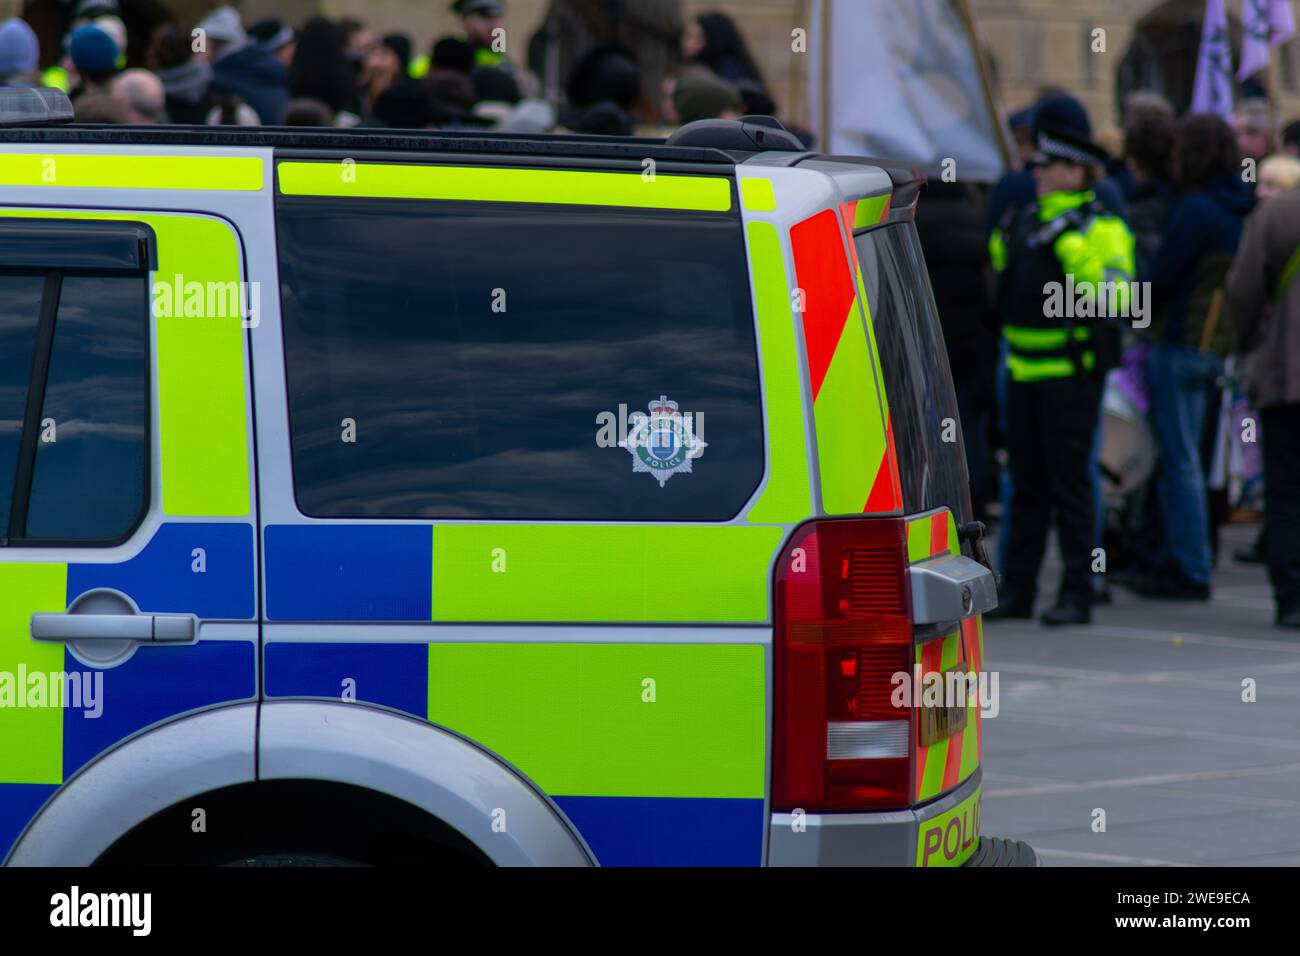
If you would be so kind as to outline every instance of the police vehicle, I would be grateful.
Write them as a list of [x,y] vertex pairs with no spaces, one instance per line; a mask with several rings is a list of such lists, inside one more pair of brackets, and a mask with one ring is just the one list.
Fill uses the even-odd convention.
[[970,510],[956,403],[913,220],[923,180],[898,164],[814,155],[770,118],[694,123],[665,141],[385,131],[76,127],[67,101],[50,91],[0,90],[0,680],[0,852],[8,864],[1031,865],[1031,848],[980,833],[982,614],[997,601]]

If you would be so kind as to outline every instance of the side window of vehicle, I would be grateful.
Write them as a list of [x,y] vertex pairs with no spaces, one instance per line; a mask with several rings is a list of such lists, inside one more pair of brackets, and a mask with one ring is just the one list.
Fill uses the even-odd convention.
[[148,327],[148,275],[142,270],[7,269],[0,276],[0,519],[0,542],[7,544],[114,544],[128,536],[144,513],[147,497],[148,452],[146,347]]
[[855,239],[892,420],[905,508],[910,514],[942,507],[951,508],[958,523],[971,520],[969,487],[957,405],[944,340],[915,229],[911,223],[897,223],[859,233]]
[[[277,209],[294,487],[299,510],[312,517],[722,521],[737,515],[763,478],[764,458],[756,341],[741,224],[735,213],[570,208],[481,202],[296,199],[281,197]],[[659,480],[619,443],[624,426],[607,422],[646,414],[661,403],[692,419],[701,454],[691,461],[678,444],[681,476]]]

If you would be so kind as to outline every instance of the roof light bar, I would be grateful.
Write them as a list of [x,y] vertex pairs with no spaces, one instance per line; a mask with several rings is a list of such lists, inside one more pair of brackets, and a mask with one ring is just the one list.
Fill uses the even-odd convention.
[[67,96],[62,91],[52,88],[10,87],[0,87],[0,128],[47,125],[72,122],[74,118],[73,106]]

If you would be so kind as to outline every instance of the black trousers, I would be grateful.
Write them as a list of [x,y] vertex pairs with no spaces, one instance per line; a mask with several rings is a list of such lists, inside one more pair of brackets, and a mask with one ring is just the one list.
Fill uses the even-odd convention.
[[1095,545],[1094,510],[1089,463],[1099,416],[1102,381],[1096,376],[1086,375],[1028,383],[1009,382],[1007,405],[1007,443],[1014,486],[1003,588],[1011,601],[1032,603],[1050,526],[1055,522],[1064,565],[1059,599],[1091,604],[1092,551]]
[[1300,404],[1289,404],[1265,409],[1260,411],[1262,452],[1265,490],[1266,551],[1270,578],[1279,613],[1291,613],[1300,608],[1300,518]]

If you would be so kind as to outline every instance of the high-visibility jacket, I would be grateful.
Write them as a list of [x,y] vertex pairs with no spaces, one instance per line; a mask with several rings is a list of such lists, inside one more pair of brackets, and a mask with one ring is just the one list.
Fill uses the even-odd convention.
[[1008,349],[1007,367],[1013,381],[1026,382],[1068,377],[1096,369],[1097,356],[1093,346],[1093,331],[1098,322],[1127,312],[1130,302],[1130,285],[1135,273],[1134,238],[1123,220],[1106,212],[1091,191],[1050,193],[1016,213],[1011,213],[989,239],[990,258],[999,275],[998,302]]

